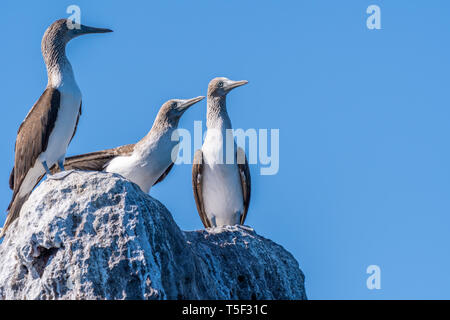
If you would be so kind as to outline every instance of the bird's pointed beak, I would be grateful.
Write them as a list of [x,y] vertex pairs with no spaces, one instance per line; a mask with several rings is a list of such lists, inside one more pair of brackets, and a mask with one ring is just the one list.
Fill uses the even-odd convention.
[[75,35],[78,36],[87,34],[102,33],[106,33],[113,32],[111,29],[101,28],[92,27],[83,25],[78,25],[74,30]]
[[185,110],[186,110],[193,105],[202,100],[206,97],[203,96],[198,96],[198,97],[186,100],[181,104],[180,104],[179,108],[184,111]]
[[244,85],[248,83],[248,81],[246,80],[243,80],[239,81],[231,81],[227,84],[225,86],[225,90],[230,91],[232,91],[231,90]]

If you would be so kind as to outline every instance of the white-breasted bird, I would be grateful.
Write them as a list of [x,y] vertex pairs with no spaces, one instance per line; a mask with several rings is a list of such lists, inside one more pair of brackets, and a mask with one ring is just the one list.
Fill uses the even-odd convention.
[[[63,164],[67,148],[75,133],[81,111],[81,92],[76,82],[71,65],[67,58],[65,49],[68,42],[75,37],[87,34],[113,32],[109,29],[94,28],[82,25],[77,25],[66,19],[61,19],[54,22],[46,31],[42,40],[41,49],[47,69],[48,83],[44,92],[32,108],[18,129],[15,147],[15,157],[14,166],[10,178],[10,186],[13,190],[13,196],[8,208],[8,215],[0,236],[3,237],[8,227],[19,215],[22,206],[44,173],[50,174],[49,168],[57,164],[64,170]],[[63,178],[63,174],[54,178]]]
[[207,132],[202,148],[196,151],[192,171],[192,178],[193,190],[198,212],[202,222],[206,228],[227,225],[244,224],[249,207],[251,190],[251,182],[248,164],[244,151],[237,147],[233,138],[233,162],[228,164],[226,153],[228,149],[225,144],[228,129],[232,129],[231,121],[228,115],[226,103],[226,95],[233,89],[248,83],[247,81],[233,81],[226,78],[215,78],[209,84],[207,98]]

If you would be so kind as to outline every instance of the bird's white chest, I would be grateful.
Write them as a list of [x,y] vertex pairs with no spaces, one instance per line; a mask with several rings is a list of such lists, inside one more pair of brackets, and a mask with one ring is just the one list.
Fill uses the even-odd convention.
[[240,217],[244,207],[242,189],[238,168],[236,163],[230,164],[224,164],[223,158],[224,150],[222,140],[217,134],[208,136],[208,133],[202,148],[204,163],[203,172],[202,187],[203,199],[206,213],[213,226],[228,225],[233,225],[239,223]]
[[45,151],[40,157],[42,161],[46,161],[48,166],[50,167],[60,159],[65,156],[66,151],[74,132],[81,105],[81,93],[75,83],[69,87],[59,88],[60,96],[60,105],[58,111],[56,120]]
[[174,149],[176,150],[176,143],[170,140],[170,135],[165,135],[161,137],[155,137],[153,140],[151,137],[139,145],[132,155],[114,158],[105,170],[108,172],[112,172],[117,173],[137,184],[145,193],[149,193],[152,186],[172,163],[171,155]]

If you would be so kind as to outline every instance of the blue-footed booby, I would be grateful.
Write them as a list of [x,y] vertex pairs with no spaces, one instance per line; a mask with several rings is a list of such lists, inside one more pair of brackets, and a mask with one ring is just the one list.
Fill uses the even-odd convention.
[[[158,113],[155,119],[152,127],[146,136],[137,143],[122,146],[115,148],[70,157],[66,158],[64,165],[66,169],[101,171],[117,173],[128,179],[138,185],[143,192],[149,193],[152,186],[162,181],[168,174],[172,168],[175,160],[171,157],[178,155],[179,142],[171,139],[178,127],[179,119],[187,109],[196,103],[204,99],[203,95],[195,98],[186,100],[176,99],[170,100],[163,104]],[[52,168],[52,172],[56,172],[57,168],[56,166]]]
[[209,84],[207,98],[207,132],[202,148],[196,151],[192,171],[192,178],[193,190],[198,212],[202,222],[206,228],[227,225],[244,224],[250,203],[251,182],[248,164],[244,151],[240,148],[236,148],[236,144],[233,139],[234,162],[223,161],[226,153],[225,143],[228,129],[232,129],[231,121],[228,115],[226,104],[226,95],[233,89],[248,83],[247,81],[233,81],[226,78],[215,78]]
[[[18,217],[22,206],[44,173],[50,174],[49,168],[56,164],[64,170],[63,165],[67,147],[75,134],[79,118],[81,114],[81,92],[75,80],[74,74],[65,52],[66,44],[73,38],[87,34],[112,32],[112,30],[71,24],[68,19],[61,19],[54,22],[46,31],[42,39],[41,48],[43,56],[47,69],[48,83],[44,92],[32,108],[20,126],[18,130],[15,146],[15,157],[14,166],[10,178],[10,186],[13,190],[13,196],[8,208],[9,213],[0,235],[2,238],[10,224]],[[55,178],[63,178],[63,174]]]

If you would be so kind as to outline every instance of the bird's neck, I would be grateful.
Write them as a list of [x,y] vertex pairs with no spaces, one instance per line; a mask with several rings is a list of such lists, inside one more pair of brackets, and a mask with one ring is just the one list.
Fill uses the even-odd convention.
[[76,86],[76,83],[72,67],[66,55],[65,48],[65,44],[51,44],[43,47],[43,55],[45,63],[47,68],[48,82],[48,87],[56,88],[60,88],[65,86],[70,87]]
[[151,152],[153,148],[157,148],[161,142],[165,144],[171,144],[171,138],[173,133],[177,126],[172,124],[167,120],[157,117],[155,120],[151,129],[144,138],[139,141],[135,149],[140,155],[142,157],[144,157]]
[[226,97],[222,96],[208,96],[207,105],[207,128],[210,129],[223,129],[221,130],[231,129],[232,127],[231,121],[228,115],[226,105]]
[[170,136],[175,129],[177,128],[178,124],[178,119],[169,119],[167,115],[159,112],[154,121],[152,126],[150,130],[145,137],[141,140],[147,141],[157,141],[166,135]]

